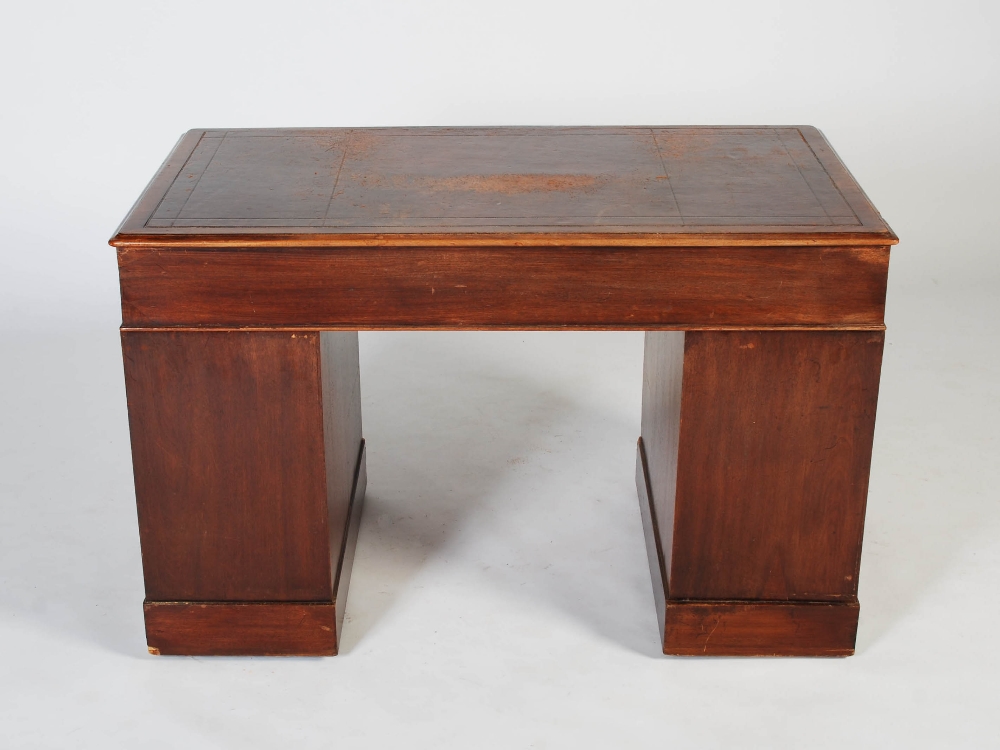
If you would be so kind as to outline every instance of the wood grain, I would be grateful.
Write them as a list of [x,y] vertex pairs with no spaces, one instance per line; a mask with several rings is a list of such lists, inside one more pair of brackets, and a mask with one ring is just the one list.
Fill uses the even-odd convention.
[[155,248],[118,250],[124,327],[251,327],[286,326],[357,330],[387,328],[606,328],[634,330],[705,327],[794,325],[863,327],[882,326],[889,255],[888,247],[843,248],[561,248],[454,248],[229,249],[193,250]]
[[690,332],[686,333],[672,552],[668,573],[672,599],[850,600],[856,597],[883,341],[882,332]]
[[154,655],[231,656],[332,656],[338,653],[336,614],[334,603],[268,602],[264,603],[212,602],[147,602],[143,605],[148,649]]
[[334,551],[339,549],[339,556],[335,567],[334,584],[336,615],[336,628],[337,644],[341,641],[350,581],[356,549],[364,500],[367,486],[366,453],[365,442],[362,440],[353,482],[347,520],[343,532],[342,539],[331,539]]
[[[636,473],[635,478],[648,561],[651,575],[655,606],[661,639],[665,631],[665,620],[666,604],[669,598],[668,580],[666,566],[670,556],[669,550],[664,547],[664,542],[670,540],[669,536],[664,539],[660,532],[661,528],[672,528],[672,518],[662,520],[658,517],[650,476],[649,465],[645,454],[644,439],[640,437],[637,444]],[[672,501],[667,506],[672,517]]]
[[[725,654],[844,653],[853,648],[853,629],[847,641],[849,616],[842,610],[781,608],[781,601],[809,605],[840,602],[856,607],[860,559],[883,340],[882,332],[846,331],[691,331],[681,334],[647,333],[641,436],[638,449],[636,477],[657,610],[667,653],[697,653],[705,633],[721,623],[728,635],[703,653]],[[719,608],[671,616],[671,607],[713,601]],[[740,609],[755,601],[765,608]]]
[[322,348],[319,333],[254,333],[124,332],[122,336],[141,543],[147,598],[154,601],[333,601],[334,563],[340,557],[361,437],[356,333],[325,333]]
[[[346,590],[357,532],[352,535],[351,526],[357,525],[364,496],[366,477],[366,459],[362,428],[360,384],[359,345],[357,332],[324,332],[319,333],[324,456],[327,495],[328,543],[333,565],[331,585],[333,594],[338,593],[338,578]],[[360,489],[360,500],[353,496]],[[271,398],[280,398],[279,394],[273,394]]]
[[636,482],[647,549],[660,635],[664,654],[686,656],[848,656],[854,653],[859,611],[856,598],[845,602],[706,601],[671,598],[667,576],[669,552],[664,543],[660,528],[670,528],[669,519],[661,519],[654,504],[644,440],[640,437],[637,448]]
[[[673,540],[672,531],[676,496],[684,362],[685,331],[646,332],[644,344],[644,364],[642,389],[641,435],[639,443],[638,473],[644,460],[648,470],[644,481],[637,472],[637,485],[641,494],[646,493],[649,501],[654,502],[653,513],[657,520],[658,556],[667,561],[671,560]],[[664,568],[662,572],[665,585],[669,571]],[[648,461],[646,453],[651,453],[655,460]]]
[[170,602],[145,600],[144,611],[149,651],[156,655],[335,655],[339,653],[346,610],[350,577],[355,552],[367,481],[364,440],[354,470],[347,522],[333,549],[339,550],[335,565],[334,586],[335,598],[328,602]]
[[664,654],[685,656],[848,656],[854,653],[859,611],[856,601],[837,604],[772,602],[681,602],[672,600],[667,603],[665,619]]

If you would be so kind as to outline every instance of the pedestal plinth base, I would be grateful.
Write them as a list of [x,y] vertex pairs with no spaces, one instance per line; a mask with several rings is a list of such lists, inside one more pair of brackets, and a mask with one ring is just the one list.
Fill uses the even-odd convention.
[[670,600],[666,577],[667,562],[664,558],[652,498],[643,445],[639,439],[636,480],[664,653],[670,655],[693,656],[851,656],[854,652],[859,612],[858,602],[826,602]]

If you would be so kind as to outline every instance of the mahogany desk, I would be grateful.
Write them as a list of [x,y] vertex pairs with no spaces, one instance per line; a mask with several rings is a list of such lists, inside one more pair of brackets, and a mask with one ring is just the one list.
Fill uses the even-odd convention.
[[820,133],[812,127],[646,128],[437,128],[191,131],[181,139],[111,241],[118,253],[123,315],[122,338],[145,588],[145,623],[150,652],[168,654],[336,654],[366,482],[361,419],[357,331],[386,329],[645,330],[642,420],[635,473],[665,654],[846,655],[853,653],[859,609],[856,594],[884,332],[883,317],[890,246],[898,241]]

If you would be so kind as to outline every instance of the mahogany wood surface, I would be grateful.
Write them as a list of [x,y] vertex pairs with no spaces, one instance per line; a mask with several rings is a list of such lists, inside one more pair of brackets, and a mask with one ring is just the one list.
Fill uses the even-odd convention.
[[339,652],[350,578],[366,487],[366,465],[363,441],[355,469],[347,523],[334,549],[340,551],[335,563],[334,588],[335,596],[332,602],[261,602],[227,601],[221,602],[145,601],[144,613],[149,651],[156,655],[185,655],[332,656]]
[[152,605],[175,602],[336,602],[336,625],[342,618],[366,475],[361,427],[357,334],[352,332],[124,332],[122,336],[141,544],[147,600]]
[[672,598],[800,600],[849,600],[856,597],[883,342],[883,332],[698,332],[685,333],[684,371],[671,563],[667,571]]
[[[692,331],[646,333],[642,426],[637,469],[637,480],[660,622],[674,650],[682,648],[679,634],[671,635],[670,607],[677,601],[856,602],[861,549],[883,341],[880,331]],[[775,645],[785,641],[775,634]]]
[[876,327],[883,325],[889,247],[859,247],[703,247],[387,248],[203,249],[123,248],[119,250],[123,319],[125,327],[297,327],[334,329],[425,328],[461,329],[588,328],[647,330],[660,328],[733,327],[786,325]]
[[[650,569],[655,606],[661,638],[664,639],[666,606],[669,596],[667,581],[666,563],[669,558],[669,551],[664,548],[664,539],[660,533],[661,525],[656,507],[653,503],[654,493],[652,487],[649,467],[645,454],[644,440],[641,436],[637,442],[636,474],[635,478],[646,547],[648,564]],[[671,502],[663,504],[672,511],[672,494]]]
[[[367,479],[365,468],[365,449],[362,430],[358,333],[354,332],[320,332],[319,341],[324,453],[327,498],[328,540],[332,566],[331,591],[336,596],[339,586],[344,586],[344,601],[353,553],[353,546]],[[360,491],[360,499],[355,509],[355,491]],[[345,577],[340,574],[345,559],[347,567]],[[272,392],[271,398],[281,398]],[[337,614],[343,618],[343,608]]]
[[666,627],[664,637],[664,654],[684,656],[848,656],[854,654],[859,611],[857,602],[840,603],[738,602],[702,602],[669,600],[666,609]]
[[144,611],[148,650],[155,655],[280,656],[332,656],[338,653],[337,619],[339,614],[333,603],[266,602],[262,603],[228,602],[156,602],[146,601]]
[[147,599],[156,600],[322,601],[332,599],[330,535],[323,436],[319,333],[242,333],[126,332],[122,334],[136,490]]
[[733,655],[844,655],[852,652],[857,623],[857,579],[880,365],[889,247],[898,241],[819,131],[812,127],[442,128],[196,130],[182,138],[116,233],[123,315],[122,335],[151,651],[166,654],[336,654],[367,477],[361,427],[357,331],[383,329],[602,329],[647,330],[637,480],[661,632],[666,653]]
[[367,485],[366,454],[365,441],[363,440],[355,469],[347,520],[341,539],[331,539],[331,544],[334,550],[339,550],[339,555],[335,569],[334,582],[334,602],[336,610],[335,622],[337,643],[340,643],[346,610],[350,580],[356,550],[361,518]]
[[684,656],[847,656],[854,653],[859,607],[857,602],[725,601],[705,601],[671,598],[666,573],[669,554],[660,531],[662,522],[653,503],[649,467],[646,459],[644,439],[638,440],[636,478],[643,529],[646,541],[659,629],[665,654]]
[[671,560],[673,539],[672,533],[677,483],[684,350],[686,333],[682,331],[649,333],[645,336],[640,435],[640,448],[654,456],[655,460],[647,460],[647,481],[641,481],[637,472],[637,487],[641,493],[648,490],[648,499],[652,504],[652,512],[657,520],[657,539],[655,545],[660,562],[657,566],[666,586],[667,571],[666,564]]

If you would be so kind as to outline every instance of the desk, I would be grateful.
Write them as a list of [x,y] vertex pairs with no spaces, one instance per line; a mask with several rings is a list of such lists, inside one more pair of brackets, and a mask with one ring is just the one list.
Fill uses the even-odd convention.
[[180,140],[111,241],[118,253],[123,319],[121,330],[145,589],[145,624],[150,652],[166,654],[337,654],[366,481],[357,344],[358,330],[443,329],[645,330],[641,436],[637,448],[636,478],[664,653],[686,655],[847,655],[853,653],[858,617],[858,575],[884,332],[883,317],[890,246],[898,241],[820,133],[811,127],[431,128],[191,131]]

